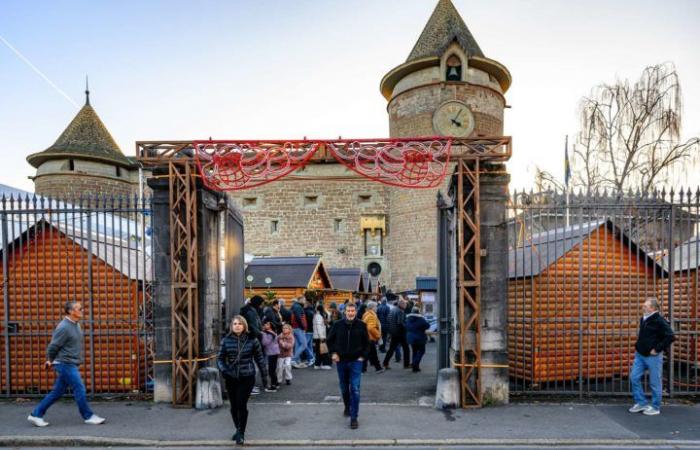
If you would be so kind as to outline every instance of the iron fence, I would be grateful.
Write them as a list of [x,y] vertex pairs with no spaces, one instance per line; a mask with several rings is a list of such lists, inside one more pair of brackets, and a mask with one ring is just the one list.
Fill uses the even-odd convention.
[[605,193],[573,194],[569,196],[558,192],[535,193],[515,193],[509,207],[509,274],[508,287],[509,349],[511,388],[512,392],[590,395],[629,394],[629,376],[641,314],[641,304],[647,297],[656,296],[662,304],[662,312],[674,329],[676,340],[664,357],[664,390],[667,395],[700,393],[700,379],[698,375],[698,322],[700,314],[699,272],[700,262],[700,190],[683,192],[656,192],[621,195]]
[[69,200],[63,200],[5,192],[0,199],[0,234],[2,241],[2,292],[0,351],[0,396],[25,396],[40,395],[50,390],[54,381],[53,371],[45,371],[42,366],[53,329],[63,316],[63,305],[70,298],[83,303],[84,318],[81,322],[84,334],[85,363],[80,368],[88,391],[91,395],[146,393],[152,389],[153,341],[150,199],[135,197],[90,196]]

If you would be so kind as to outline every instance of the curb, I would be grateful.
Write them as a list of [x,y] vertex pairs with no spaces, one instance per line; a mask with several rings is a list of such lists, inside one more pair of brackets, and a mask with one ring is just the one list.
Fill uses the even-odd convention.
[[[663,446],[673,446],[700,447],[700,440],[670,440],[658,439],[652,440],[630,439],[465,439],[364,439],[342,440],[246,440],[247,447],[335,447],[368,446],[386,447],[397,446],[505,446],[519,447],[526,446],[545,446],[549,447],[570,446],[630,446],[652,448]],[[190,441],[180,440],[175,441],[87,436],[80,437],[66,436],[41,437],[35,436],[0,436],[0,447],[85,447],[89,446],[106,447],[194,447],[198,446],[219,447],[232,447],[230,440],[194,440]]]

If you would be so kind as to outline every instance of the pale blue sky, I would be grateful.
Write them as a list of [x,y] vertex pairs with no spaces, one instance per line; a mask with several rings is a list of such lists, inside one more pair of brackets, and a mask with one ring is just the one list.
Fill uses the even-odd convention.
[[[90,74],[91,102],[125,153],[133,156],[135,140],[215,138],[387,137],[386,103],[378,89],[383,74],[405,60],[434,7],[436,0],[140,1],[0,1],[0,6],[0,34],[81,106],[83,102],[84,76]],[[685,98],[684,135],[700,135],[700,2],[691,0],[642,1],[494,0],[453,0],[486,55],[506,65],[513,75],[513,86],[505,96],[512,109],[506,112],[506,133],[514,136],[514,156],[509,166],[515,188],[531,185],[534,163],[561,175],[564,135],[577,131],[576,104],[595,84],[621,77],[637,77],[645,65],[674,61],[680,74]],[[26,155],[50,147],[78,110],[0,42],[0,182],[29,190],[34,169],[25,162]]]

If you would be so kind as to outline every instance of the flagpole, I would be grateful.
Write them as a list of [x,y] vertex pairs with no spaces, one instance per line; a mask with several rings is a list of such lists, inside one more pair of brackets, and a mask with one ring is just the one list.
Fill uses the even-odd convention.
[[568,228],[570,224],[569,215],[569,186],[570,170],[568,154],[568,135],[566,135],[565,140],[565,217],[566,227]]

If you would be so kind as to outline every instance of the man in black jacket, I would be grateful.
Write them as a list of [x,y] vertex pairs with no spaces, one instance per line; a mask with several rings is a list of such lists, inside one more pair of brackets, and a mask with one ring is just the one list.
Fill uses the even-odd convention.
[[[670,346],[674,339],[673,331],[667,321],[660,314],[657,298],[651,297],[646,299],[642,306],[643,316],[640,321],[640,325],[638,337],[635,347],[635,355],[630,377],[632,393],[635,403],[628,411],[632,413],[642,412],[646,415],[659,415],[662,395],[662,378],[663,352]],[[652,392],[652,402],[649,406],[641,382],[645,370],[649,370],[649,385]]]
[[390,336],[390,346],[384,358],[383,365],[386,370],[390,369],[389,362],[400,344],[403,351],[403,364],[405,369],[410,368],[410,353],[406,337],[405,320],[405,311],[407,303],[404,299],[400,299],[396,307],[390,310],[388,318],[388,332]]
[[369,350],[369,339],[366,324],[357,318],[357,306],[353,303],[347,303],[345,310],[345,318],[337,321],[333,325],[327,337],[327,345],[333,360],[336,364],[341,392],[344,404],[344,415],[351,417],[350,428],[355,429],[359,428],[358,420],[360,397],[360,385],[363,362]]

